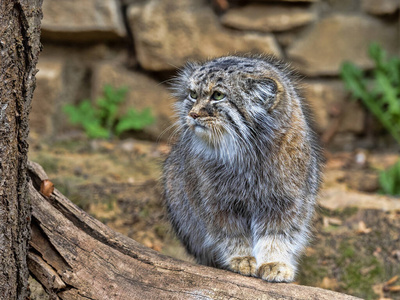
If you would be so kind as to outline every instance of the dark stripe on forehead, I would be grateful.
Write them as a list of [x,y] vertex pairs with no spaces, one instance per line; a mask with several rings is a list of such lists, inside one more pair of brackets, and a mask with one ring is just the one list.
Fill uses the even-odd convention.
[[215,60],[208,63],[204,66],[209,68],[208,72],[212,72],[224,70],[225,72],[229,67],[236,66],[237,66],[240,61],[230,58],[229,59],[223,60]]
[[199,73],[201,74],[197,74],[193,77],[197,80],[200,80],[201,81],[205,79],[206,74],[204,73]]
[[219,82],[218,82],[213,86],[213,90],[221,88],[225,89],[227,87],[224,85]]
[[223,66],[236,64],[241,61],[233,58],[227,58],[229,59],[220,60],[215,62],[216,65],[220,65]]

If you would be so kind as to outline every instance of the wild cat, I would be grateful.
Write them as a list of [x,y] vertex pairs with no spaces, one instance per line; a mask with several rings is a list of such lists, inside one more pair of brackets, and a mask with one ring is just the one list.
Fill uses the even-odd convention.
[[298,258],[307,243],[321,176],[321,158],[320,149],[309,123],[306,106],[298,93],[293,75],[285,64],[271,57],[251,57],[227,56],[208,61],[203,64],[189,63],[182,70],[173,85],[179,122],[179,136],[164,164],[163,177],[165,200],[169,218],[176,233],[188,251],[201,264],[230,270],[248,276],[255,276],[271,282],[290,282],[294,280]]

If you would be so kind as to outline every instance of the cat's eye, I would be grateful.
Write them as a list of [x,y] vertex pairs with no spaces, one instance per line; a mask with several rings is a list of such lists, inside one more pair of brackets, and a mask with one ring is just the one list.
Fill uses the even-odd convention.
[[190,98],[195,99],[199,98],[198,97],[197,93],[196,92],[191,90],[189,93]]
[[212,95],[212,99],[215,100],[221,100],[225,98],[225,94],[222,93],[218,91],[215,91]]

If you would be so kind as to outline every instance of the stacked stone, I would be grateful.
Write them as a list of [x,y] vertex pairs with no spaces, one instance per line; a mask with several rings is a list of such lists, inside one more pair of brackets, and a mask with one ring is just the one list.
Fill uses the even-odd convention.
[[[149,138],[157,139],[165,127],[173,123],[172,101],[165,84],[159,82],[169,77],[188,60],[201,60],[218,56],[237,53],[265,53],[272,54],[289,62],[305,77],[305,94],[314,110],[318,131],[330,139],[329,132],[335,132],[333,140],[339,144],[353,142],[355,136],[364,133],[365,113],[360,105],[350,100],[339,77],[340,66],[343,61],[352,61],[366,70],[373,65],[367,55],[368,44],[375,41],[391,54],[399,54],[399,0],[336,0],[283,0],[279,1],[257,0],[230,0],[70,0],[66,1],[44,0],[42,37],[44,48],[39,65],[38,81],[31,117],[32,130],[38,132],[44,137],[54,137],[71,129],[60,108],[67,103],[76,103],[84,98],[94,99],[100,95],[104,84],[129,87],[127,106],[138,108],[151,107],[158,122],[144,130]],[[43,117],[44,107],[48,113]]]

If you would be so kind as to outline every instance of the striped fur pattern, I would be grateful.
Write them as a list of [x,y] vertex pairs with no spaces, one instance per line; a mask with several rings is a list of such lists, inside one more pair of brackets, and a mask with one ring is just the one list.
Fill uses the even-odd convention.
[[321,176],[321,160],[320,151],[308,119],[307,107],[297,91],[294,74],[285,64],[271,57],[252,57],[226,56],[203,63],[188,63],[176,79],[173,87],[178,117],[178,137],[164,165],[163,178],[165,200],[169,218],[178,237],[200,264],[226,269],[248,276],[255,276],[271,282],[290,282],[294,280],[298,259],[307,242]]

